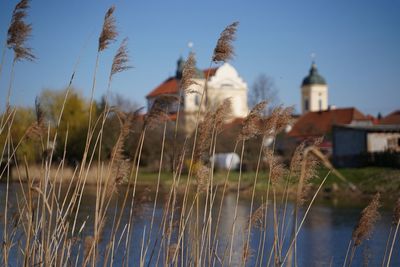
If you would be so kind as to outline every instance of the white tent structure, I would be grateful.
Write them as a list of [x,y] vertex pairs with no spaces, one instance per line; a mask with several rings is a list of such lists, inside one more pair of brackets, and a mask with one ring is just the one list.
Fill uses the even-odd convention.
[[235,170],[239,169],[240,163],[240,158],[238,154],[234,153],[219,153],[215,154],[215,157],[211,158],[211,160],[212,162],[213,160],[215,168],[219,169],[228,170],[228,169]]

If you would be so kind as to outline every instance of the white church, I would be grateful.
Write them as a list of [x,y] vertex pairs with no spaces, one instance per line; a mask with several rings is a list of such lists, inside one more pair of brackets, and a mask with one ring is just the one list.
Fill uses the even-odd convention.
[[[183,59],[179,58],[175,75],[167,79],[155,88],[146,96],[148,105],[148,109],[150,109],[155,99],[161,95],[174,95],[181,98],[180,109],[180,116],[183,121],[185,131],[189,134],[194,130],[196,118],[205,84],[205,77],[209,77],[207,83],[207,91],[206,98],[207,106],[212,109],[216,107],[228,97],[231,101],[231,111],[232,119],[246,117],[249,111],[247,98],[248,92],[248,88],[247,84],[239,75],[235,68],[227,62],[217,68],[201,70],[197,70],[197,74],[194,80],[196,84],[192,85],[190,89],[196,93],[183,94],[180,84],[184,63]],[[176,115],[178,110],[178,105],[168,108],[170,113],[171,119],[176,119]]]

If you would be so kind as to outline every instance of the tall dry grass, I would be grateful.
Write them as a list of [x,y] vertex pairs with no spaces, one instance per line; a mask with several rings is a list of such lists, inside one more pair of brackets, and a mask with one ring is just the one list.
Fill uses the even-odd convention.
[[[66,166],[65,155],[69,152],[64,148],[64,157],[56,162],[53,158],[54,146],[58,139],[57,124],[54,133],[46,123],[40,103],[36,103],[36,121],[26,130],[26,134],[16,142],[10,137],[16,111],[7,99],[6,110],[1,119],[0,134],[6,136],[6,142],[1,153],[1,179],[7,180],[3,227],[2,263],[5,267],[16,262],[10,259],[10,253],[18,258],[17,264],[25,266],[114,266],[215,266],[245,266],[253,262],[258,266],[297,266],[297,237],[318,194],[328,178],[330,173],[320,180],[317,190],[310,193],[309,183],[316,175],[316,167],[320,163],[340,176],[318,149],[319,139],[314,140],[308,147],[303,143],[296,149],[289,169],[276,157],[275,144],[267,148],[263,145],[265,139],[271,137],[275,140],[277,135],[290,123],[292,108],[276,107],[268,116],[262,115],[268,101],[263,101],[253,108],[243,122],[242,129],[235,143],[234,152],[240,153],[241,161],[234,202],[235,206],[227,240],[218,235],[220,229],[227,226],[221,224],[223,206],[228,194],[228,185],[232,176],[230,167],[222,184],[215,183],[213,160],[223,126],[230,114],[231,104],[229,98],[212,111],[207,102],[207,82],[211,73],[206,74],[192,143],[188,138],[182,141],[182,150],[174,151],[174,167],[171,176],[172,184],[166,190],[165,196],[161,196],[161,174],[165,156],[169,104],[181,101],[181,96],[163,96],[157,99],[145,117],[134,156],[130,158],[124,153],[127,137],[138,122],[138,113],[124,113],[107,103],[99,118],[94,118],[92,107],[100,54],[119,36],[115,26],[113,6],[106,13],[99,37],[90,98],[88,128],[84,153],[79,165],[72,169]],[[138,196],[138,179],[143,146],[154,127],[162,127],[162,144],[148,227],[141,229],[135,223],[136,210],[144,204]],[[33,60],[34,56],[25,42],[33,27],[24,21],[29,1],[23,0],[17,4],[13,13],[7,43],[14,51],[13,71],[15,62],[22,59]],[[242,186],[244,152],[248,141],[261,136],[258,152],[258,161],[255,176],[250,188],[251,203],[245,226],[239,224],[238,204],[244,194]],[[377,218],[378,196],[363,212],[360,221],[354,232],[348,266],[352,263],[356,248],[371,231]],[[230,60],[234,54],[233,43],[239,23],[234,22],[222,31],[209,65]],[[108,161],[101,156],[105,124],[111,112],[116,115],[120,124],[120,131]],[[32,166],[24,159],[16,159],[16,152],[27,139],[40,143],[43,154],[40,164]],[[130,69],[126,39],[123,40],[111,64],[108,87],[109,92],[114,74]],[[182,94],[189,94],[195,71],[194,55],[190,54],[184,68],[181,82]],[[91,218],[82,221],[78,219],[89,183],[96,196]],[[9,203],[11,177],[15,177],[20,188],[21,195],[17,203]],[[267,187],[261,199],[261,205],[255,208],[256,188],[260,179],[267,180]],[[400,222],[398,206],[395,212],[395,230],[386,262],[389,266]],[[297,182],[297,190],[294,211],[288,210],[289,184]],[[255,227],[262,233],[257,247],[251,247],[252,231]],[[265,176],[259,169],[263,160],[268,162],[269,172]],[[266,249],[268,229],[273,231],[272,247]],[[133,263],[132,247],[140,248],[139,259]],[[280,200],[276,188],[278,184],[285,184],[284,191]],[[182,179],[185,160],[190,162],[186,179]],[[160,224],[156,223],[156,208],[162,205]],[[59,126],[68,94],[68,89],[58,119]],[[268,224],[267,214],[272,209],[273,218],[272,226]],[[72,86],[76,69],[75,67],[69,80],[68,88]],[[177,118],[174,135],[176,144],[179,120]],[[16,213],[11,216],[10,204],[16,205]],[[111,222],[111,229],[106,229],[107,222]],[[279,211],[277,205],[283,205],[284,209]],[[121,201],[114,206],[114,199]]]

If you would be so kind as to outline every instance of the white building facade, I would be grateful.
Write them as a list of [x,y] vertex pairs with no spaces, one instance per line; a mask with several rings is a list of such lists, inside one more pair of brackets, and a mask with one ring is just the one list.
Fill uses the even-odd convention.
[[[240,76],[234,67],[227,62],[217,68],[204,70],[197,70],[197,76],[193,79],[195,83],[188,90],[192,92],[186,94],[181,91],[180,84],[180,80],[182,76],[184,62],[181,57],[177,63],[177,70],[175,76],[169,78],[162,83],[147,95],[148,105],[149,110],[152,104],[157,97],[165,94],[178,96],[181,100],[180,110],[187,133],[191,133],[194,129],[197,113],[200,107],[200,103],[203,103],[201,110],[203,113],[207,110],[213,110],[219,106],[226,98],[230,99],[231,103],[231,119],[246,117],[249,111],[247,100],[248,88],[247,84]],[[177,112],[176,106],[169,109],[171,115]],[[207,85],[207,89],[202,102],[201,99],[204,89]],[[209,77],[206,84],[206,76]]]

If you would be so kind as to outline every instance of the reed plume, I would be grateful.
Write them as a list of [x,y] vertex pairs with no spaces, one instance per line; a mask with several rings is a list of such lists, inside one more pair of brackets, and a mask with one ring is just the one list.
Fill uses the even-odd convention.
[[112,157],[115,162],[113,166],[114,180],[115,185],[119,185],[128,174],[130,167],[130,161],[124,155],[124,149],[123,147],[128,136],[131,131],[134,122],[137,116],[137,113],[126,113],[117,111],[117,115],[120,121],[120,133],[116,142],[112,150]]
[[[301,153],[301,160],[297,163],[301,165],[300,166],[305,163],[304,173],[302,174],[304,175],[303,182],[304,182],[302,190],[300,193],[298,201],[299,205],[303,205],[305,201],[310,189],[310,185],[309,181],[314,178],[318,177],[318,167],[320,163],[320,162],[316,156],[312,153],[304,153],[304,149]],[[324,139],[320,138],[315,138],[310,141],[310,146],[314,147],[318,147],[322,141]],[[299,172],[299,176],[301,175]]]
[[398,198],[396,204],[395,209],[394,207],[393,222],[392,220],[393,225],[397,225],[399,223],[400,219],[400,198]]
[[110,43],[115,41],[118,34],[117,29],[116,31],[115,19],[113,16],[113,14],[115,10],[115,6],[111,6],[107,11],[104,18],[104,21],[101,34],[100,35],[99,40],[98,51],[100,52],[104,50],[108,47]]
[[275,186],[279,181],[281,179],[286,175],[287,171],[283,163],[279,161],[279,160],[274,154],[272,149],[267,148],[265,152],[265,155],[269,166],[270,172],[270,178],[269,176],[272,185]]
[[208,111],[205,115],[203,120],[199,123],[198,128],[198,136],[196,142],[195,150],[194,155],[194,162],[200,162],[198,161],[207,162],[209,154],[205,154],[209,149],[211,142],[211,137],[214,130],[217,134],[222,130],[222,126],[230,114],[231,110],[231,103],[230,99],[225,99],[217,108],[214,112]]
[[210,168],[209,168],[201,163],[197,163],[195,167],[194,174],[196,178],[198,190],[201,191],[206,191],[208,187],[210,171]]
[[213,112],[209,111],[205,113],[205,115],[203,120],[198,124],[198,134],[195,147],[194,156],[194,162],[200,162],[200,161],[204,162],[208,160],[208,154],[206,154],[210,146],[211,142],[211,138],[212,132],[214,125],[214,119],[215,117]]
[[263,133],[264,130],[262,121],[263,121],[262,115],[262,111],[266,108],[267,103],[266,101],[262,101],[253,107],[253,108],[243,122],[241,132],[239,133],[238,140],[240,141],[244,141],[255,137]]
[[221,132],[224,124],[231,114],[232,110],[232,106],[231,99],[229,98],[227,98],[219,105],[215,112],[214,119],[215,128],[217,133]]
[[172,243],[174,244],[170,244],[168,248],[168,256],[170,263],[173,263],[174,255],[177,253],[177,249],[179,249],[179,247],[177,243]]
[[246,264],[250,259],[250,258],[254,256],[254,252],[250,247],[248,243],[245,243],[244,248],[243,246],[242,259],[245,264],[246,266]]
[[181,87],[184,91],[187,94],[194,93],[198,92],[197,91],[189,89],[192,85],[197,84],[193,79],[195,78],[196,72],[196,63],[195,54],[191,51],[184,65],[182,73],[182,77],[180,83],[181,83]]
[[168,108],[172,105],[179,101],[179,97],[172,95],[162,95],[154,100],[154,102],[150,110],[146,116],[145,116],[143,128],[152,128],[169,119],[169,112]]
[[267,203],[263,203],[262,205],[255,210],[251,216],[250,221],[251,221],[251,225],[253,225],[258,228],[261,229],[263,228],[263,223],[265,215],[265,213],[267,209]]
[[378,208],[380,207],[380,195],[381,194],[377,193],[367,207],[361,212],[361,216],[358,223],[354,229],[352,235],[352,239],[354,243],[354,246],[359,246],[362,242],[364,240],[368,238],[372,233],[374,226],[380,215],[379,214]]
[[220,35],[220,37],[217,42],[213,55],[212,60],[215,63],[221,62],[225,62],[233,58],[234,54],[234,49],[232,43],[235,39],[236,37],[236,33],[239,22],[233,22],[233,23],[227,26]]
[[290,171],[292,176],[296,177],[300,176],[301,168],[301,164],[304,154],[304,150],[306,145],[305,141],[303,141],[297,146],[292,156],[290,164]]
[[28,24],[24,21],[27,16],[27,10],[29,7],[29,0],[21,0],[15,7],[13,11],[12,18],[8,31],[7,47],[14,50],[14,61],[24,60],[34,61],[35,57],[32,52],[32,49],[26,46],[26,42],[31,35],[32,29],[32,25]]
[[113,61],[110,76],[110,78],[115,74],[129,69],[133,67],[128,65],[129,59],[127,48],[127,43],[128,39],[126,37],[122,42],[115,55]]
[[36,121],[31,124],[26,133],[27,134],[27,138],[32,139],[41,139],[44,135],[46,131],[46,127],[44,121],[44,113],[41,107],[40,101],[37,97],[35,100],[35,109]]

